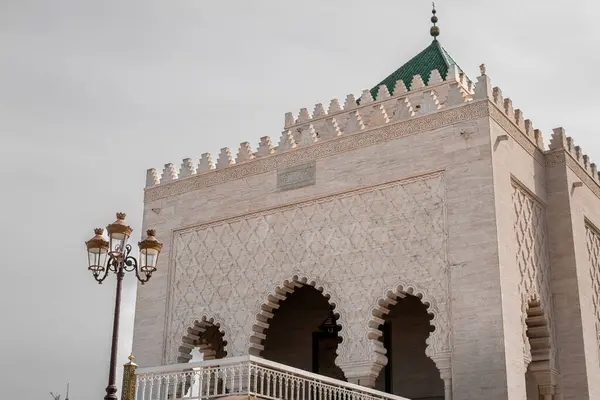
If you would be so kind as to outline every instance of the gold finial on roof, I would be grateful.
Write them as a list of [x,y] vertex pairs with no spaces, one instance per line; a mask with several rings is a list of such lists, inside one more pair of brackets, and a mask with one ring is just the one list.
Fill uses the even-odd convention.
[[437,37],[440,33],[440,29],[439,28],[436,24],[438,22],[438,18],[436,15],[437,12],[435,7],[435,3],[432,3],[432,14],[431,21],[433,25],[430,30],[431,35],[434,39],[434,41],[437,41]]
[[486,75],[486,68],[485,64],[481,64],[480,67],[480,71],[481,75]]
[[128,358],[132,363],[135,359],[133,352],[132,351]]

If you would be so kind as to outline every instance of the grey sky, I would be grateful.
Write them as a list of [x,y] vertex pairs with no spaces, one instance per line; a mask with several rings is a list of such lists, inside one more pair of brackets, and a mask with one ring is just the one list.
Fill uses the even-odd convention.
[[[115,211],[127,211],[135,239],[139,238],[145,169],[191,157],[197,160],[202,152],[211,151],[214,159],[221,147],[230,146],[235,154],[240,142],[249,140],[254,147],[264,134],[277,143],[286,112],[307,108],[368,89],[429,44],[430,1],[383,0],[360,1],[202,0],[0,0],[0,178],[4,187],[0,202],[2,214],[0,299],[2,306],[0,384],[5,399],[48,399],[50,391],[64,391],[65,382],[72,382],[71,400],[101,399],[106,382],[115,279],[98,286],[87,271],[83,241],[92,236],[92,229],[113,222]],[[515,1],[439,0],[440,41],[471,78],[477,77],[479,64],[485,62],[491,79],[544,133],[547,144],[553,127],[564,126],[593,161],[600,163],[600,138],[596,116],[600,109],[598,70],[600,34],[596,26],[600,5],[592,0]],[[135,289],[131,275],[127,277],[124,298],[121,365],[130,349]]]

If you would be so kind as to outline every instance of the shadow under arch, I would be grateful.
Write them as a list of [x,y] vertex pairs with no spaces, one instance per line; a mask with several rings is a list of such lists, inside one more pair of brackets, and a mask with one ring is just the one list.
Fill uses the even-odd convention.
[[220,320],[212,316],[204,314],[199,318],[188,324],[177,351],[177,363],[188,363],[192,358],[191,353],[193,349],[198,349],[203,356],[203,360],[207,360],[223,358],[227,356],[226,346],[228,342],[229,332]]
[[[420,286],[402,281],[398,281],[393,285],[384,290],[383,295],[376,298],[369,310],[370,317],[367,322],[366,335],[370,349],[370,356],[373,363],[373,371],[376,375],[375,387],[391,394],[412,398],[450,399],[452,390],[451,371],[450,331],[447,325],[447,315],[441,312],[436,299]],[[411,360],[411,367],[407,367],[407,358]]]
[[440,343],[444,341],[443,338],[444,333],[439,320],[439,310],[434,299],[428,295],[426,291],[416,285],[400,281],[384,291],[384,295],[377,298],[375,305],[370,308],[370,318],[368,322],[367,337],[370,341],[373,350],[379,354],[377,358],[386,360],[383,365],[387,362],[386,352],[382,340],[383,333],[379,328],[384,322],[384,318],[390,311],[392,306],[396,305],[399,298],[403,298],[407,296],[413,296],[419,299],[425,305],[427,312],[431,317],[430,324],[434,329],[426,340],[426,355],[432,359],[439,353],[444,352]]
[[346,340],[344,331],[346,324],[343,316],[336,307],[340,303],[339,298],[335,297],[329,287],[316,279],[298,274],[294,274],[290,279],[286,279],[263,297],[267,301],[259,304],[248,345],[248,354],[256,356],[260,356],[264,348],[264,344],[272,319],[274,315],[273,311],[279,309],[282,302],[286,300],[289,295],[293,293],[299,288],[305,286],[310,286],[321,293],[331,307],[339,329],[338,334],[341,338],[343,343]]

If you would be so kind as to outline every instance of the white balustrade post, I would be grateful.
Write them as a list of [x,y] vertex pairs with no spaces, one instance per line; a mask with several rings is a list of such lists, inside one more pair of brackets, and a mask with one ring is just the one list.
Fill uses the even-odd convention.
[[201,368],[193,368],[192,373],[188,376],[190,376],[190,386],[188,390],[184,390],[186,383],[186,378],[182,376],[182,391],[183,397],[200,398],[201,396],[201,387],[202,381],[200,377],[202,370]]
[[146,386],[146,381],[145,377],[143,378],[137,377],[136,390],[135,400],[145,400]]
[[227,381],[223,383],[225,383],[227,390],[231,394],[248,394],[250,390],[250,361],[246,361],[242,363],[229,368]]

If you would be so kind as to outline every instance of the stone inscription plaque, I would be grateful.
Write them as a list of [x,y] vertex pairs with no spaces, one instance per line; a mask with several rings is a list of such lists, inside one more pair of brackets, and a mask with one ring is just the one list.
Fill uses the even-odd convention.
[[280,191],[290,190],[312,185],[316,184],[316,162],[314,161],[309,163],[281,169],[277,171],[277,190]]

